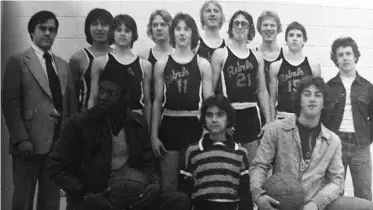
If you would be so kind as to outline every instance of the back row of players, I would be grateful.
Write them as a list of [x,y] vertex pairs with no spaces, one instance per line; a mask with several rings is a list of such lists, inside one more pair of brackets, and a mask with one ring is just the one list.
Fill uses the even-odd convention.
[[217,1],[206,1],[200,9],[200,19],[204,33],[200,36],[194,19],[189,14],[179,13],[173,18],[166,10],[156,10],[150,16],[146,34],[155,42],[155,46],[144,52],[137,55],[132,52],[133,43],[139,38],[135,20],[130,15],[119,15],[114,17],[105,9],[93,9],[88,15],[85,22],[86,41],[92,46],[75,52],[70,61],[70,65],[76,85],[76,93],[82,110],[92,107],[99,90],[98,83],[100,73],[106,69],[115,68],[130,72],[133,76],[131,92],[130,107],[135,111],[143,114],[148,122],[151,134],[153,153],[161,158],[162,189],[177,189],[178,172],[183,153],[189,144],[197,142],[201,138],[203,130],[198,118],[202,100],[214,94],[223,94],[229,99],[236,111],[236,125],[230,129],[236,142],[240,143],[247,149],[250,163],[255,155],[263,124],[296,112],[293,99],[296,86],[302,77],[307,75],[320,76],[320,64],[311,61],[301,53],[307,38],[305,27],[297,22],[289,24],[285,32],[286,50],[277,46],[277,36],[282,30],[280,19],[276,13],[271,11],[263,11],[257,21],[257,29],[262,37],[262,43],[258,48],[250,49],[247,44],[255,37],[255,28],[252,16],[245,11],[240,10],[234,13],[229,22],[228,32],[229,40],[224,40],[219,34],[225,19],[222,7]]

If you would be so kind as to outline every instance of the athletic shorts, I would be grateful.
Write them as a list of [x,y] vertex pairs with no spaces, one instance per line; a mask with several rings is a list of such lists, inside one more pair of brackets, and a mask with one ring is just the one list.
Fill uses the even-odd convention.
[[235,120],[236,122],[234,128],[235,128],[234,135],[234,140],[238,143],[244,144],[245,143],[249,143],[254,141],[258,139],[258,135],[261,129],[261,125],[258,110],[256,107],[250,107],[252,108],[248,108],[240,110],[236,110],[235,113]]
[[202,135],[203,129],[197,116],[184,117],[167,116],[163,116],[159,132],[159,138],[162,142],[166,149],[166,150],[177,151],[181,151],[186,149],[189,145],[197,142],[201,139]]

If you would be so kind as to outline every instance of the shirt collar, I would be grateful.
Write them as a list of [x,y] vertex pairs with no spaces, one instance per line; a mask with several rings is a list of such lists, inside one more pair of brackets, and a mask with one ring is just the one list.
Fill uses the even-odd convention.
[[[45,51],[40,48],[33,43],[32,42],[32,47],[34,50],[34,51],[39,59],[40,60],[44,59],[43,54],[44,56]],[[48,50],[47,53],[48,53],[52,56],[52,60],[53,58],[51,50]]]
[[[342,83],[341,77],[339,72],[335,77],[330,80],[330,82],[335,83],[339,83],[343,84]],[[363,81],[361,76],[359,75],[357,71],[356,72],[356,76],[354,81],[355,81],[362,85],[364,84],[364,81]]]
[[226,142],[216,142],[214,143],[209,137],[209,133],[207,133],[199,140],[198,145],[200,150],[203,151],[204,149],[208,149],[215,145],[225,146],[230,147],[235,150],[237,150],[239,149],[239,145],[233,141],[228,139]]

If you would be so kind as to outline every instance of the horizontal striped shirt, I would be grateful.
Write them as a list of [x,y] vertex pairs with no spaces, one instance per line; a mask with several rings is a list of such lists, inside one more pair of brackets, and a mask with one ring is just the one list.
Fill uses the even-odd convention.
[[186,153],[186,169],[181,171],[182,174],[193,179],[194,183],[191,199],[203,199],[218,202],[238,202],[238,192],[240,185],[240,179],[245,176],[248,180],[248,166],[249,168],[247,153],[245,149],[237,144],[232,142],[231,145],[220,142],[212,143],[207,146],[202,141],[212,141],[208,138],[209,134],[206,134],[198,143],[190,146]]

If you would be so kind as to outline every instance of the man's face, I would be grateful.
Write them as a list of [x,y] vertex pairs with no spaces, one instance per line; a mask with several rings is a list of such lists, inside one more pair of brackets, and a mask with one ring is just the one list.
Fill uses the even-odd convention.
[[293,52],[300,51],[301,51],[305,43],[304,38],[302,31],[297,29],[293,29],[288,32],[286,40],[287,40],[287,44],[290,50],[295,51]]
[[100,81],[99,88],[98,103],[99,107],[103,110],[109,110],[115,107],[122,95],[121,89],[119,84],[113,82],[111,81],[105,80],[101,82]]
[[209,3],[207,7],[203,10],[203,17],[202,17],[206,26],[210,28],[215,27],[213,28],[220,27],[222,15],[220,9],[212,3]]
[[33,33],[31,33],[32,37],[32,40],[34,44],[43,50],[46,51],[50,50],[52,46],[57,33],[57,31],[56,24],[54,19],[48,19],[46,22],[40,23],[36,25]]
[[249,27],[249,23],[247,19],[241,14],[234,18],[232,26],[232,32],[233,36],[232,38],[238,41],[247,41],[248,39]]
[[346,47],[340,46],[342,47],[337,48],[336,52],[336,56],[338,68],[342,71],[346,73],[353,71],[356,69],[356,60],[357,60],[353,52],[352,47],[348,46]]
[[324,108],[324,101],[323,94],[315,85],[311,85],[311,86],[305,88],[302,93],[301,96],[301,114],[306,115],[304,116],[312,118],[315,117],[320,116],[323,108]]
[[209,107],[206,111],[205,119],[206,125],[207,130],[212,134],[219,134],[226,131],[228,121],[227,118],[227,113],[223,110],[222,110],[215,106],[211,106],[213,107]]
[[115,45],[123,47],[127,47],[131,46],[132,36],[132,30],[126,27],[125,24],[121,24],[123,25],[117,27],[114,31],[114,41]]
[[175,39],[176,46],[183,47],[183,48],[187,47],[191,47],[192,29],[185,24],[187,23],[183,20],[180,20],[174,29]]
[[261,33],[263,41],[267,41],[267,42],[276,40],[278,33],[278,27],[276,22],[274,18],[268,17],[261,22]]
[[92,21],[90,25],[90,31],[92,38],[93,42],[107,42],[108,37],[109,25],[110,24],[103,22],[105,21],[99,20],[94,20],[96,21]]
[[152,30],[153,36],[155,41],[167,41],[169,38],[169,25],[165,21],[162,16],[158,15],[156,15],[153,20],[152,25]]

